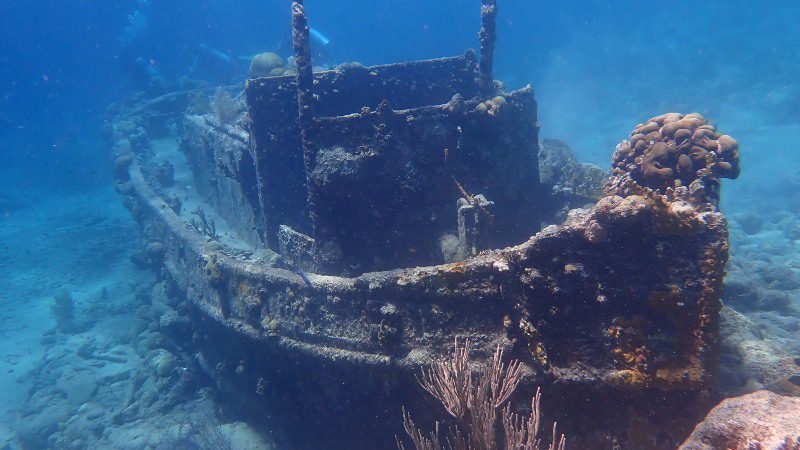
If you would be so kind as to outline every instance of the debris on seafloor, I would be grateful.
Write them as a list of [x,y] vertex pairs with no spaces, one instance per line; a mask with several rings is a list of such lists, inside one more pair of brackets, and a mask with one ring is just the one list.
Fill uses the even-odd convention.
[[56,329],[63,333],[75,333],[78,327],[75,321],[74,310],[74,300],[71,294],[67,290],[63,290],[54,297],[54,301],[51,306],[51,310],[56,320]]

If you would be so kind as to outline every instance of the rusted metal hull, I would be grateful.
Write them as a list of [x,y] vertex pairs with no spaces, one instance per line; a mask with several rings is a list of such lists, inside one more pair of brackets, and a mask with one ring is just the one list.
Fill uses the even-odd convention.
[[[344,444],[349,435],[373,446],[382,439],[389,443],[402,402],[413,408],[424,396],[408,384],[414,369],[449,353],[454,337],[469,337],[482,357],[499,344],[526,364],[528,388],[542,384],[554,416],[564,415],[563,427],[580,442],[602,445],[615,441],[628,448],[641,448],[643,436],[657,430],[665,448],[683,438],[704,406],[704,394],[713,387],[720,290],[727,253],[727,227],[722,213],[693,211],[676,215],[659,195],[605,196],[593,209],[574,214],[561,226],[549,227],[518,246],[483,253],[465,261],[451,264],[369,273],[353,278],[307,274],[308,282],[292,271],[260,266],[214,242],[205,241],[168,207],[134,162],[130,169],[130,181],[121,189],[128,197],[128,204],[148,239],[167,246],[162,268],[177,295],[184,296],[201,312],[195,324],[199,351],[206,354],[217,378],[257,404],[256,387],[265,380],[274,380],[269,389],[296,394],[313,405],[309,426],[322,429],[318,437]],[[318,377],[312,368],[316,365],[329,373]],[[302,392],[318,394],[323,398],[304,398]],[[370,432],[354,432],[368,424]]]

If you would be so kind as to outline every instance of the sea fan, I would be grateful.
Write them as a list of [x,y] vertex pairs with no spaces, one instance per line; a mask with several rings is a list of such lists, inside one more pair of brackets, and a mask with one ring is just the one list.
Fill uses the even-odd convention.
[[240,108],[236,99],[232,98],[227,89],[220,86],[215,90],[211,104],[212,110],[217,117],[220,123],[229,125],[234,123],[240,114]]

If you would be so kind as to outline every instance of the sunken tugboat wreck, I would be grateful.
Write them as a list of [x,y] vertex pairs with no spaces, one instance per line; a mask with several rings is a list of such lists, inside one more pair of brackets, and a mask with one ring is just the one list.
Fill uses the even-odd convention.
[[[507,91],[492,76],[495,4],[483,4],[480,54],[369,67],[349,63],[329,71],[311,71],[308,28],[301,1],[292,6],[297,74],[249,79],[241,102],[218,90],[210,112],[196,106],[208,91],[179,92],[144,102],[122,112],[112,123],[118,188],[147,241],[144,258],[160,277],[177,303],[180,343],[239,409],[257,415],[268,409],[288,421],[303,420],[290,441],[299,448],[380,448],[394,446],[394,434],[402,434],[401,406],[405,405],[423,422],[442,417],[413,379],[419,368],[450,354],[455,337],[470,339],[477,364],[488,360],[498,344],[524,364],[525,380],[512,401],[524,405],[537,385],[545,392],[544,415],[557,420],[576,448],[675,448],[713,403],[721,288],[728,251],[726,218],[718,211],[720,178],[739,174],[737,141],[719,133],[700,114],[665,114],[639,125],[615,150],[609,176],[573,162],[547,167],[549,181],[539,177],[558,151],[540,146],[533,88]],[[542,228],[560,210],[565,222]]]

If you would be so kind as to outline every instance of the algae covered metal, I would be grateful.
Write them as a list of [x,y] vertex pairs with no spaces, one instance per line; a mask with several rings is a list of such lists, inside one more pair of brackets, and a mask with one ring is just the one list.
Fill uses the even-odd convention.
[[[302,86],[304,69],[298,63],[298,77],[269,77],[249,80],[246,88],[252,144],[267,243],[274,248],[285,248],[284,256],[302,260],[305,269],[332,274],[358,275],[365,272],[441,262],[440,237],[458,226],[458,198],[482,195],[494,204],[477,210],[491,226],[485,229],[483,250],[519,243],[539,227],[538,202],[538,132],[534,94],[529,87],[504,94],[495,84],[481,86],[482,73],[475,52],[469,51],[462,56],[370,67],[345,63],[334,70],[317,73]],[[311,243],[304,248],[314,254],[298,255],[297,241]],[[302,32],[295,37],[296,48],[304,49],[306,45]],[[483,70],[491,70],[491,62],[481,61]]]

